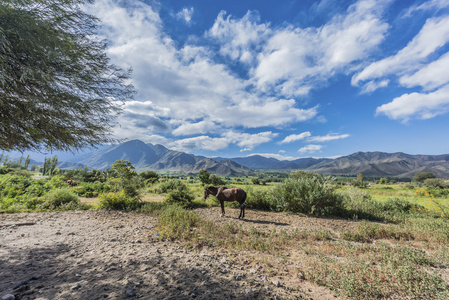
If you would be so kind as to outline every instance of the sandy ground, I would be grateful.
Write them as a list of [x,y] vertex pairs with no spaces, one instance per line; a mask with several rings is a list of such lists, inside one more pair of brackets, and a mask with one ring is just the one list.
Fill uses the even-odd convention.
[[[81,211],[9,214],[0,214],[0,298],[12,294],[18,299],[168,299],[338,299],[331,291],[301,279],[287,269],[274,275],[267,273],[257,260],[251,260],[251,253],[242,253],[240,257],[225,249],[205,248],[198,250],[188,250],[175,242],[161,241],[156,235],[155,227],[158,221],[151,216],[127,212],[93,210]],[[196,209],[201,216],[220,223],[234,222],[245,227],[254,227],[260,230],[324,229],[336,232],[352,228],[356,224],[344,220],[311,218],[305,216],[247,210],[246,220],[237,220],[239,210],[226,208],[227,217],[219,218],[219,207]]]

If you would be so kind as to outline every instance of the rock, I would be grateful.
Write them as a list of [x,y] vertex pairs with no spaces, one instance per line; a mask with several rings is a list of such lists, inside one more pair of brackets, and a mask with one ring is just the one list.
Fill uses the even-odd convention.
[[126,297],[134,297],[135,294],[134,293],[132,290],[128,289],[125,294],[126,294]]
[[3,296],[2,295],[2,300],[14,300],[15,298],[15,296],[11,294],[7,294]]
[[274,286],[278,287],[282,287],[282,283],[281,282],[277,280],[273,280],[272,283]]
[[302,280],[306,279],[305,278],[305,275],[304,277],[303,273],[299,272],[298,274],[298,278]]
[[79,283],[77,284],[70,289],[74,290],[78,290],[81,286],[81,283]]

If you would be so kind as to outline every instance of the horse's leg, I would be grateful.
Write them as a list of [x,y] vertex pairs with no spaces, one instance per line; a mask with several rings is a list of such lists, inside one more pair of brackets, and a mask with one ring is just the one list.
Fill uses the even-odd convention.
[[224,217],[225,213],[224,206],[224,201],[220,200],[221,208],[222,212],[221,217]]

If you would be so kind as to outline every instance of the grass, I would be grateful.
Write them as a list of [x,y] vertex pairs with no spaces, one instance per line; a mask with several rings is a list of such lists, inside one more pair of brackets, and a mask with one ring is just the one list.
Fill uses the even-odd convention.
[[[443,280],[443,275],[449,277],[449,200],[393,185],[379,185],[365,189],[341,188],[340,192],[347,194],[343,215],[347,218],[379,220],[390,224],[361,221],[354,229],[337,232],[326,230],[298,230],[288,231],[275,229],[269,231],[254,227],[246,227],[232,222],[220,224],[201,218],[195,211],[166,203],[164,195],[157,192],[160,186],[156,184],[143,196],[143,200],[133,207],[136,211],[158,217],[157,231],[162,239],[180,241],[186,248],[197,249],[212,247],[225,250],[238,261],[244,252],[247,260],[257,261],[266,274],[297,277],[300,272],[302,278],[335,291],[337,295],[358,299],[406,298],[419,299],[449,299],[448,283]],[[69,209],[79,204],[76,197],[68,195],[66,200],[59,204],[61,197],[44,196],[37,198],[36,193],[46,189],[46,185],[59,186],[58,182],[46,181],[39,185],[23,180],[7,184],[0,200],[0,209],[10,212],[38,210],[44,201],[62,209]],[[229,187],[241,187],[248,191],[248,206],[270,210],[270,190],[274,185],[265,186],[251,185],[229,185]],[[206,202],[202,200],[203,188],[199,183],[187,183],[194,196],[188,208],[196,207],[219,206],[218,202],[213,196]],[[120,198],[110,198],[108,204],[121,206],[130,204]],[[13,195],[19,195],[22,200],[13,202]],[[233,207],[238,203],[225,203]],[[26,189],[28,194],[17,192]],[[68,191],[58,191],[65,195]]]
[[[245,252],[246,260],[259,261],[263,272],[270,275],[297,276],[300,272],[304,279],[326,287],[345,297],[360,299],[392,298],[445,299],[449,297],[448,286],[440,274],[449,271],[449,226],[446,220],[429,217],[410,218],[399,224],[385,224],[363,221],[353,230],[334,232],[327,230],[296,230],[292,231],[278,230],[266,231],[253,227],[244,228],[241,224],[229,223],[219,224],[203,219],[193,211],[174,206],[161,207],[160,223],[157,229],[165,239],[182,241],[187,248],[200,249],[205,246],[226,250],[238,260],[240,254]],[[283,270],[289,270],[287,274]]]

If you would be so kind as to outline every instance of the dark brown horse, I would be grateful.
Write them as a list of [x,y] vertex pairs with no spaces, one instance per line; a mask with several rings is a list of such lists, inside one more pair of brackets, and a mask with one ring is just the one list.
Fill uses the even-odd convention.
[[204,200],[210,195],[214,196],[220,201],[222,213],[221,216],[225,215],[224,205],[224,201],[235,201],[239,202],[240,206],[240,212],[239,219],[241,218],[243,219],[245,215],[245,205],[244,203],[246,199],[247,195],[243,189],[239,188],[231,188],[229,189],[225,187],[220,187],[210,186],[205,188],[204,193]]

